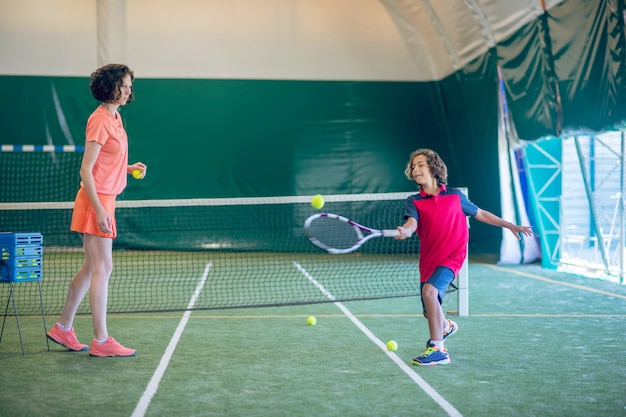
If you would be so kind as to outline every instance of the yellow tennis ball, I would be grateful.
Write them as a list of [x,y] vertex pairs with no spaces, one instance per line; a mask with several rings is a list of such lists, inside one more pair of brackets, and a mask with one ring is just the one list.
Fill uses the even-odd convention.
[[136,169],[132,171],[132,176],[136,179],[141,179],[142,177],[142,172],[138,169]]
[[311,200],[311,205],[316,209],[321,209],[324,205],[325,202],[323,196],[319,194],[316,194]]
[[316,318],[312,316],[309,316],[307,319],[307,324],[311,326],[314,326],[316,323]]
[[390,351],[396,351],[398,347],[398,345],[396,341],[395,341],[392,340],[387,342],[386,346],[389,352]]

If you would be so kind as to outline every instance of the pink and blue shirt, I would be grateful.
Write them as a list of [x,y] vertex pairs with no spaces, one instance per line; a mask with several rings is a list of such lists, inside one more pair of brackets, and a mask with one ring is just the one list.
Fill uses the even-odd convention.
[[417,194],[407,197],[406,206],[405,220],[412,216],[417,222],[416,232],[420,240],[420,256],[419,269],[421,282],[426,282],[438,266],[444,266],[449,268],[457,275],[467,255],[467,246],[469,235],[467,216],[475,217],[479,209],[459,189],[453,188],[447,189],[445,185],[441,185],[439,195],[428,194],[422,190]]

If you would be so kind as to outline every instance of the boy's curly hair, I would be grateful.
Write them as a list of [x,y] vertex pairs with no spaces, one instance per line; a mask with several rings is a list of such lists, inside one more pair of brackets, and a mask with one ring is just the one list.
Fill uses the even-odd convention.
[[412,170],[413,166],[413,161],[416,156],[421,155],[426,156],[428,165],[432,176],[437,180],[437,185],[447,185],[447,166],[436,152],[430,149],[419,149],[412,152],[404,172],[406,176],[409,180],[414,181]]
[[[100,102],[108,102],[115,101],[120,95],[118,87],[121,86],[121,79],[127,74],[129,74],[131,78],[131,83],[134,79],[134,73],[128,66],[120,64],[108,64],[98,69],[91,74],[89,87],[91,90],[93,97]],[[133,91],[131,88],[131,93],[126,104],[128,104],[133,101],[134,97]],[[116,97],[116,91],[118,95]]]

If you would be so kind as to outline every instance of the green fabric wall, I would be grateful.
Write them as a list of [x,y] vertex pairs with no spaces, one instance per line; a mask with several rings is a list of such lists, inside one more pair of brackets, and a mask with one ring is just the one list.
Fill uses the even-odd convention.
[[[410,152],[421,147],[429,147],[439,152],[449,166],[449,184],[469,188],[472,199],[483,208],[499,213],[497,154],[497,90],[494,55],[490,53],[465,69],[440,82],[378,82],[176,79],[135,79],[136,101],[121,110],[129,136],[131,162],[141,160],[148,165],[148,176],[142,181],[132,181],[120,199],[165,199],[374,193],[416,190],[415,184],[407,180],[403,172]],[[0,123],[6,127],[0,142],[6,144],[46,144],[49,137],[57,145],[83,144],[85,120],[97,104],[90,96],[87,77],[33,77],[1,76],[0,91],[13,99],[0,101]],[[475,251],[495,253],[499,250],[500,230],[478,223],[472,230],[472,246]],[[75,176],[67,184],[73,190],[77,185]],[[399,224],[403,213],[398,213]]]
[[[142,79],[139,72],[135,85],[137,101],[122,110],[130,138],[130,161],[142,160],[150,166],[146,180],[131,181],[122,199],[146,199],[372,193],[415,190],[414,184],[405,179],[403,172],[409,153],[419,147],[429,147],[439,152],[449,167],[449,184],[468,187],[471,199],[483,208],[500,215],[497,139],[497,65],[502,69],[509,109],[519,138],[531,140],[581,129],[600,130],[626,121],[626,46],[624,24],[624,2],[569,0],[559,3],[475,61],[445,79],[434,82],[384,82],[182,79]],[[90,96],[87,77],[37,77],[0,75],[0,122],[3,127],[0,144],[83,144],[85,120],[97,104]],[[496,228],[473,222],[470,245],[473,251],[495,253],[499,251],[501,231]],[[31,178],[48,188],[52,177],[41,176],[30,169],[18,169],[19,174],[0,159],[0,185]],[[77,186],[77,178],[68,176],[69,192]],[[9,201],[0,188],[0,202]]]
[[498,45],[499,62],[505,81],[508,103],[519,137],[528,140],[535,140],[545,136],[559,136],[564,132],[581,131],[602,131],[621,124],[626,118],[626,37],[624,23],[624,1],[611,1],[567,0],[554,7]]

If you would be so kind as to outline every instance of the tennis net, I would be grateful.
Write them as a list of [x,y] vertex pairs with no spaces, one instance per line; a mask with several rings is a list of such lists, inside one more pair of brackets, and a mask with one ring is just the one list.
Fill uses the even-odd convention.
[[[311,207],[310,196],[286,196],[282,197],[162,200],[118,200],[116,215],[119,236],[114,242],[114,267],[109,286],[109,313],[117,313],[201,310],[320,303],[326,302],[412,296],[419,294],[418,256],[419,244],[417,237],[402,242],[387,238],[377,238],[367,242],[355,253],[342,255],[329,254],[311,244],[302,228],[307,217],[319,211]],[[69,231],[74,196],[78,182],[77,175],[81,153],[59,154],[64,160],[41,157],[39,174],[19,177],[21,158],[39,158],[36,153],[26,156],[19,152],[0,152],[2,177],[13,175],[12,180],[3,180],[0,192],[0,232],[41,233],[43,237],[43,295],[46,314],[60,314],[69,283],[83,261],[81,236]],[[323,211],[339,214],[372,228],[394,228],[403,222],[405,199],[410,193],[327,195]],[[41,312],[37,285],[14,285],[21,315]],[[68,182],[69,177],[71,191],[44,185],[51,181]],[[85,299],[78,314],[89,314],[89,304]]]

